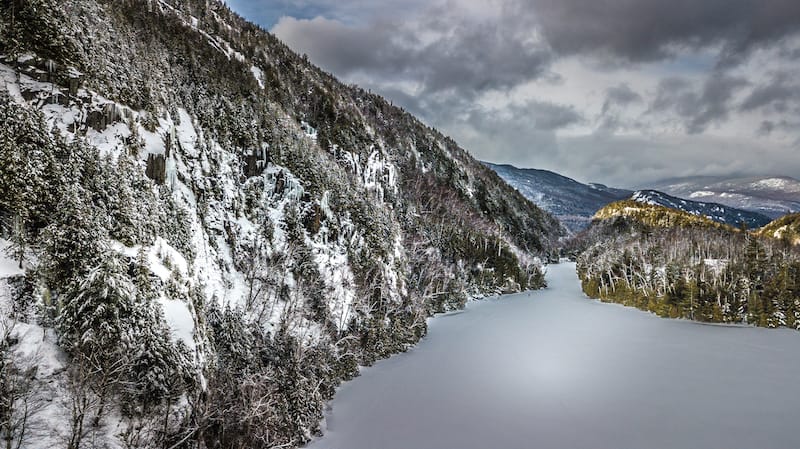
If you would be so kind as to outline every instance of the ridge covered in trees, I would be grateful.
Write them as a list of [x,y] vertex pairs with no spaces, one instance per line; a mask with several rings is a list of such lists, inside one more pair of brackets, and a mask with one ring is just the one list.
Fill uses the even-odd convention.
[[593,220],[605,220],[617,217],[626,217],[646,225],[654,227],[677,227],[681,228],[696,227],[703,227],[734,230],[728,225],[719,223],[706,217],[693,214],[682,210],[654,204],[650,204],[632,200],[623,200],[608,204],[594,214]]
[[[599,212],[591,228],[572,243],[577,256],[577,268],[584,292],[590,297],[623,304],[650,311],[664,317],[687,318],[705,322],[744,323],[767,327],[783,326],[800,329],[800,248],[787,239],[765,238],[763,231],[747,232],[682,212],[650,205],[636,207],[628,202],[613,203]],[[776,220],[780,229],[793,218]]]
[[764,237],[782,240],[785,244],[794,245],[800,245],[800,213],[788,214],[773,221],[756,231],[757,235]]

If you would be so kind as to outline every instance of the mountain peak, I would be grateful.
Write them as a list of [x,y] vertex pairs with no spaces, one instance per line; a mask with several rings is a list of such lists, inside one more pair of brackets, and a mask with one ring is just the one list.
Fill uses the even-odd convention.
[[557,217],[571,232],[575,233],[589,226],[593,214],[599,209],[608,203],[629,197],[632,192],[622,189],[611,188],[601,184],[584,184],[570,178],[551,171],[531,168],[525,169],[518,168],[508,164],[500,165],[484,162],[489,167],[496,171],[505,181],[518,190],[527,198]]
[[800,180],[787,176],[752,176],[750,177],[697,177],[675,178],[658,182],[649,187],[677,197],[713,202],[736,208],[759,213],[772,218],[777,218],[791,212],[800,212]]

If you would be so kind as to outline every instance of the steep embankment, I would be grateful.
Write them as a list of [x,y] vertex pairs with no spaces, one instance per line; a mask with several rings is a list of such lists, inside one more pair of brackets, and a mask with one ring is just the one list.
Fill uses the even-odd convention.
[[15,377],[25,396],[45,403],[35,412],[15,402],[9,413],[16,419],[24,413],[28,427],[2,423],[10,440],[78,448],[90,441],[134,447],[283,447],[300,445],[316,431],[323,406],[341,380],[356,374],[357,366],[406,348],[426,333],[425,318],[435,311],[461,307],[467,297],[543,286],[537,258],[562,232],[556,220],[525,199],[451,140],[375,94],[341,83],[217,1],[126,0],[122,1],[33,0],[0,6],[0,89],[0,178],[2,231],[14,260],[21,259],[26,275],[14,279],[15,288],[3,289],[4,317],[15,324],[1,354],[17,374],[41,365],[23,354],[21,329],[36,329],[42,336],[34,346],[49,354],[59,349],[62,366]]

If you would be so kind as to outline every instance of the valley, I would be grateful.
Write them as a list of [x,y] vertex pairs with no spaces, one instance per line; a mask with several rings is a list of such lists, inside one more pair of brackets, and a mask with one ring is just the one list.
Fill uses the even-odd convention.
[[[796,405],[800,319],[800,182],[793,131],[800,119],[782,118],[800,90],[778,71],[730,76],[731,61],[672,61],[672,51],[706,51],[702,40],[666,39],[653,56],[618,55],[608,46],[585,53],[583,45],[556,45],[539,20],[566,21],[586,10],[538,15],[575,0],[484,3],[466,0],[409,2],[214,0],[13,0],[0,3],[0,438],[8,449],[212,449],[571,448],[799,448]],[[616,65],[643,74],[619,83]],[[745,43],[711,39],[717,48],[746,49]],[[704,17],[730,17],[713,10]]]
[[430,320],[428,335],[413,349],[363,369],[359,377],[341,386],[327,413],[325,436],[308,445],[313,449],[487,448],[621,448],[664,447],[677,448],[722,447],[733,449],[796,447],[800,441],[792,423],[800,418],[794,399],[800,392],[795,376],[800,370],[798,358],[789,356],[800,343],[800,333],[786,329],[772,330],[738,326],[711,326],[684,320],[667,320],[630,308],[590,301],[581,291],[573,262],[548,266],[548,289],[503,296],[469,304],[465,311],[437,316]]

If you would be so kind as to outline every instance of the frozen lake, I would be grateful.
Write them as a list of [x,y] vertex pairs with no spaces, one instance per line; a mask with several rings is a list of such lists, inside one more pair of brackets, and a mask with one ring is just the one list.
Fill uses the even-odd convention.
[[659,318],[637,310],[588,300],[580,290],[573,263],[549,266],[549,289],[472,303],[465,311],[437,317],[430,322],[429,335],[414,349],[364,369],[361,376],[341,386],[328,413],[326,435],[308,446],[315,449],[474,449],[588,448],[594,449],[727,448],[800,448],[800,332],[710,325]]

